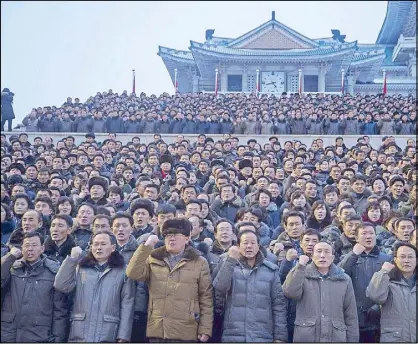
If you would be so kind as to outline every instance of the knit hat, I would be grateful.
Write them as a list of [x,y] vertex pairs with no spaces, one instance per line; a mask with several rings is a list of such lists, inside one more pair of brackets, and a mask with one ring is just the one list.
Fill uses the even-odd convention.
[[190,234],[192,230],[192,225],[189,220],[185,219],[170,219],[165,221],[162,227],[161,232],[162,236],[164,237],[169,234],[182,234],[187,237],[191,235]]
[[160,164],[167,162],[171,164],[172,166],[174,165],[172,156],[167,154],[163,154],[163,156],[162,154],[159,160]]
[[131,203],[130,208],[129,210],[131,215],[133,216],[134,212],[138,209],[144,209],[148,211],[150,217],[153,217],[154,215],[154,206],[153,202],[147,199],[144,199],[138,198]]
[[95,185],[98,185],[103,187],[105,193],[107,192],[108,186],[108,181],[106,178],[99,176],[93,176],[88,180],[88,184],[89,190]]
[[252,168],[253,166],[252,161],[248,159],[244,159],[239,162],[239,168],[240,170],[246,168],[246,167],[250,167]]

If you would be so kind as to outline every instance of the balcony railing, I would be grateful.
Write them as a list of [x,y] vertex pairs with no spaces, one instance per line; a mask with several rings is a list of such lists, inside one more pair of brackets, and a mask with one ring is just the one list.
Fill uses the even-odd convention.
[[411,51],[416,50],[416,37],[405,37],[401,34],[398,40],[398,42],[394,49],[392,56],[392,62],[394,62],[397,58],[402,50],[407,50]]

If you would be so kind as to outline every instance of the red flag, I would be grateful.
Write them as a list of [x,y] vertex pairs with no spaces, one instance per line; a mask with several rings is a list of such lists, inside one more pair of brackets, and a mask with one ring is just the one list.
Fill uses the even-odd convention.
[[133,70],[133,89],[132,93],[135,93],[135,70]]
[[218,94],[218,72],[216,69],[215,80],[215,96],[219,95]]
[[387,86],[386,73],[384,73],[383,88],[383,94],[386,95],[387,91]]

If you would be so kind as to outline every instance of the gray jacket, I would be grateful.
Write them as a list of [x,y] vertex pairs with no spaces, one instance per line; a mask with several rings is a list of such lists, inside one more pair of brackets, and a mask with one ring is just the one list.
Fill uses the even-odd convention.
[[273,129],[275,134],[287,135],[290,134],[290,128],[287,120],[281,121],[282,120],[278,120],[274,123],[274,127]]
[[219,270],[213,282],[214,289],[227,297],[222,338],[222,342],[271,342],[275,340],[287,341],[287,302],[282,290],[277,266],[266,260],[263,255],[259,252],[256,258],[256,265],[251,269],[243,258],[238,261],[230,257],[225,260]]
[[232,201],[225,202],[221,200],[220,196],[217,196],[213,202],[210,208],[213,211],[221,218],[225,218],[233,222],[235,218],[236,214],[240,208],[244,207],[244,203],[242,199],[236,195]]
[[366,290],[366,295],[374,302],[381,305],[381,333],[380,342],[406,342],[417,343],[416,326],[416,310],[417,306],[416,291],[416,284],[411,290],[404,280],[397,278],[380,270],[374,274]]
[[120,254],[112,254],[104,271],[100,272],[96,266],[96,262],[88,255],[79,262],[68,256],[63,262],[56,276],[54,285],[57,290],[66,293],[71,293],[75,288],[74,304],[71,316],[71,328],[68,342],[114,342],[118,339],[130,340],[133,320],[135,289],[134,282],[126,277],[123,258]]
[[92,130],[93,123],[93,119],[91,116],[87,116],[83,118],[81,117],[77,117],[74,122],[74,131],[77,132],[85,133],[93,131]]
[[59,262],[51,259],[43,255],[37,267],[29,271],[28,264],[23,260],[18,260],[8,252],[1,260],[1,288],[2,294],[1,317],[1,336],[2,342],[47,342],[52,341],[61,342],[65,340],[66,327],[68,319],[68,300],[66,295],[54,289],[53,285],[55,276],[59,268]]
[[271,121],[268,122],[262,121],[260,123],[260,132],[259,134],[265,135],[269,135],[273,134],[273,122]]
[[396,133],[396,125],[395,121],[391,120],[385,120],[381,119],[377,122],[377,126],[380,135],[395,135]]
[[296,118],[291,119],[290,122],[291,134],[298,135],[303,135],[307,133],[306,126],[306,119],[302,117],[298,119]]
[[398,135],[413,135],[416,133],[412,132],[412,123],[409,121],[405,122],[402,122],[397,124],[396,127],[396,131]]
[[310,118],[308,118],[306,122],[307,134],[314,135],[319,134],[324,134],[323,121],[319,119],[314,120]]
[[245,122],[245,126],[243,132],[244,135],[248,135],[253,134],[251,135],[258,134],[260,130],[260,122],[255,120],[251,121],[247,120]]
[[58,128],[59,132],[73,132],[74,126],[74,122],[70,119],[60,119],[62,120],[58,121]]
[[155,125],[156,121],[154,119],[148,120],[149,119],[145,119],[140,122],[140,132],[143,133],[154,133],[155,131]]
[[140,125],[139,121],[135,120],[135,121],[128,120],[124,122],[124,129],[126,133],[139,133],[140,131]]
[[33,119],[28,116],[27,116],[23,119],[22,124],[26,127],[25,131],[28,132],[38,132],[39,130],[38,125],[39,121],[37,118]]
[[102,118],[102,119],[93,118],[92,132],[95,133],[104,133],[107,131],[106,128],[106,119]]
[[342,125],[340,121],[338,119],[334,120],[327,118],[324,123],[325,133],[328,135],[341,135],[342,133]]
[[165,121],[161,120],[158,120],[155,125],[155,132],[157,132],[162,134],[166,134],[170,133],[170,122],[169,120]]
[[311,263],[305,266],[298,263],[288,274],[282,287],[285,295],[289,298],[297,300],[294,336],[293,342],[359,342],[359,333],[358,320],[355,303],[355,297],[351,279],[342,269],[332,264],[328,274],[328,278],[322,278],[315,265]]
[[348,118],[347,118],[342,121],[341,126],[343,129],[343,134],[346,135],[359,135],[360,133],[360,124],[357,119],[353,118],[352,119]]
[[357,255],[352,251],[347,254],[338,265],[340,267],[344,270],[347,275],[351,277],[352,282],[356,299],[357,309],[360,327],[370,329],[379,329],[379,324],[380,310],[370,299],[366,297],[365,293],[366,289],[369,284],[372,277],[375,272],[379,271],[384,262],[390,262],[392,258],[391,256],[380,252],[378,247],[376,245],[368,255],[364,251],[361,255]]

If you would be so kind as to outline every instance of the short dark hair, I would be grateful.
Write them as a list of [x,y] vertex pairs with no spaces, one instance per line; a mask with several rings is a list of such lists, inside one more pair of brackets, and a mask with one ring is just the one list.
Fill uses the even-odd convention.
[[250,226],[254,227],[254,231],[257,232],[257,229],[255,225],[253,224],[255,223],[249,222],[241,222],[236,225],[236,230],[239,234],[240,230],[240,228],[246,226]]
[[300,241],[302,241],[304,236],[309,235],[316,235],[318,238],[318,242],[321,241],[322,236],[321,236],[320,232],[315,229],[311,228],[307,228],[301,235],[300,237]]
[[51,224],[54,219],[60,219],[65,221],[70,228],[73,226],[73,221],[72,217],[66,214],[56,214],[52,219]]
[[218,220],[214,225],[214,232],[216,235],[217,231],[217,226],[222,223],[227,223],[231,225],[233,233],[234,232],[235,232],[234,224],[230,221],[228,219],[222,218]]
[[36,237],[38,237],[40,241],[41,245],[43,245],[45,240],[45,239],[44,235],[37,231],[32,231],[34,232],[28,232],[24,233],[23,238],[23,242],[26,239]]
[[252,230],[247,229],[238,233],[237,237],[237,241],[238,245],[240,244],[242,236],[246,234],[251,233],[255,235],[256,237],[257,243],[260,244],[260,237],[256,231],[252,231]]
[[124,193],[121,187],[115,185],[111,185],[113,186],[110,186],[108,190],[108,194],[112,193],[117,194],[119,194],[121,198],[122,201],[124,198]]
[[300,217],[302,221],[302,224],[306,223],[305,222],[305,217],[303,213],[302,212],[290,210],[290,211],[286,213],[283,217],[283,224],[287,225],[287,221],[289,217]]
[[364,228],[367,227],[372,227],[375,233],[376,233],[376,228],[374,224],[370,222],[364,222],[362,223],[358,226],[355,228],[355,237],[358,237],[359,231],[359,230]]
[[97,211],[97,210],[96,206],[90,203],[84,202],[80,204],[77,208],[77,214],[79,210],[82,206],[86,206],[90,207],[93,211],[94,215],[96,215]]
[[131,226],[133,226],[134,222],[133,217],[129,214],[125,212],[117,212],[113,218],[112,218],[110,226],[113,227],[113,224],[116,219],[125,218],[127,218],[129,221]]

